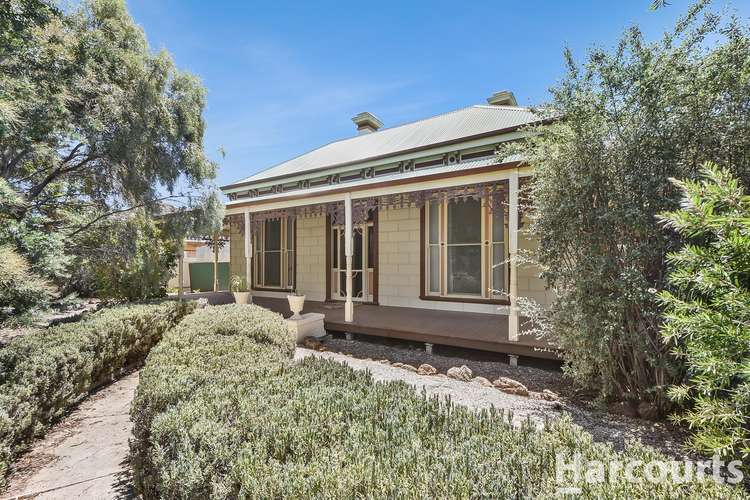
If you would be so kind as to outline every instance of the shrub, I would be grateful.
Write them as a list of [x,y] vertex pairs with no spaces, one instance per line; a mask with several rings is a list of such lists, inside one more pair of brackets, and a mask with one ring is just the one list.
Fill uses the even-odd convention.
[[96,312],[75,323],[64,324],[16,338],[0,350],[0,485],[12,459],[35,437],[43,433],[47,426],[95,387],[117,375],[125,368],[143,360],[148,352],[168,329],[178,322],[194,306],[187,304],[173,302],[164,304],[120,306]]
[[[296,364],[292,359],[292,341],[280,316],[255,306],[230,305],[207,308],[188,317],[151,352],[142,373],[131,413],[135,427],[130,449],[136,488],[146,498],[492,498],[548,497],[556,494],[555,455],[581,453],[583,460],[637,459],[646,462],[662,457],[650,450],[635,445],[619,456],[609,445],[593,443],[591,436],[564,419],[552,423],[542,432],[527,424],[518,429],[509,423],[509,415],[493,410],[476,413],[457,405],[419,396],[405,383],[374,383],[369,373],[356,371],[332,361],[308,358]],[[706,496],[742,496],[742,490],[725,489],[712,482],[684,484],[628,483],[622,480],[595,485],[576,483],[587,497],[605,496],[626,498]]]
[[668,178],[696,178],[701,164],[712,159],[731,165],[733,171],[743,182],[750,179],[750,59],[750,25],[739,18],[723,18],[706,9],[708,2],[697,1],[669,33],[651,43],[638,27],[629,28],[612,50],[593,48],[581,59],[567,52],[567,73],[551,91],[553,101],[543,106],[562,119],[547,127],[540,127],[516,150],[533,167],[531,229],[541,240],[536,256],[549,283],[559,296],[550,313],[556,343],[563,347],[567,373],[577,384],[599,392],[602,399],[647,399],[668,409],[667,386],[680,377],[681,368],[661,339],[661,305],[650,289],[662,290],[666,285],[666,254],[679,248],[679,239],[662,231],[654,216],[678,207],[679,194]]
[[30,267],[25,258],[20,255],[8,246],[0,246],[0,322],[11,315],[19,315],[34,308],[42,306],[48,303],[52,296],[52,287],[41,278],[31,272]]
[[681,235],[687,242],[681,250],[668,256],[672,270],[668,277],[674,291],[659,294],[667,310],[663,332],[666,342],[677,345],[676,354],[686,362],[687,370],[685,382],[670,389],[670,396],[690,408],[676,419],[688,424],[695,432],[688,443],[694,450],[731,457],[747,457],[750,453],[750,432],[747,426],[747,416],[750,412],[750,381],[748,377],[748,361],[750,357],[750,197],[728,172],[708,163],[702,181],[675,182],[684,193],[680,210],[665,214],[663,218],[666,225]]

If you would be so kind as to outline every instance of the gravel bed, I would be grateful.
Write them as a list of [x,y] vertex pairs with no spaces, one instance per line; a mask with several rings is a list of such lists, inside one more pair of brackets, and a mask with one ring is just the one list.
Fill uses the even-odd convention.
[[[419,392],[425,390],[427,394],[450,398],[453,402],[475,409],[494,407],[511,411],[515,422],[528,419],[540,424],[546,420],[566,414],[593,436],[595,441],[611,443],[615,449],[622,450],[628,441],[635,440],[677,459],[687,458],[682,448],[685,433],[668,423],[649,421],[610,414],[581,403],[580,398],[568,397],[575,394],[559,369],[544,369],[531,366],[510,367],[506,362],[495,360],[481,360],[482,355],[466,350],[467,357],[458,357],[456,349],[448,353],[430,355],[413,345],[404,347],[380,342],[350,341],[336,337],[326,339],[324,344],[328,351],[319,352],[301,347],[297,349],[296,359],[312,355],[336,360],[359,370],[369,370],[377,381],[401,380],[411,385]],[[549,389],[562,396],[555,402],[508,394],[492,387],[486,387],[474,382],[466,382],[438,376],[425,376],[378,361],[383,359],[408,364],[417,367],[424,362],[433,366],[443,375],[451,367],[465,365],[472,369],[474,376],[482,376],[492,381],[501,376],[510,377],[526,385],[530,391],[540,392],[544,389]]]

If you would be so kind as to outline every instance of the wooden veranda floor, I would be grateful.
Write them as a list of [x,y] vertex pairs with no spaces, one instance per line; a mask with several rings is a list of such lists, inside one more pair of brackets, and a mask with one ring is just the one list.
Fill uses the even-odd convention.
[[[325,328],[330,331],[355,333],[489,351],[547,359],[558,359],[554,353],[539,349],[548,345],[529,335],[520,335],[518,341],[508,341],[508,316],[500,315],[363,304],[355,304],[354,313],[354,320],[351,324],[344,321],[344,308],[341,302],[324,302],[306,301],[303,313],[308,312],[317,312],[325,314]],[[281,299],[256,296],[252,298],[256,304],[282,314],[285,318],[291,315],[286,299]],[[186,298],[206,297],[213,304],[232,303],[234,298],[227,292],[187,294]]]

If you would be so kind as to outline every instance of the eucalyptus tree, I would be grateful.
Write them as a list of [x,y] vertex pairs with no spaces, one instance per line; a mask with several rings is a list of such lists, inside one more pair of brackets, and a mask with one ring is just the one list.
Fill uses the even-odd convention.
[[567,74],[551,91],[552,101],[539,109],[559,118],[554,124],[536,129],[537,134],[516,147],[536,169],[529,190],[533,201],[531,230],[541,238],[536,257],[550,286],[556,290],[560,298],[549,312],[547,330],[565,349],[566,371],[583,386],[596,389],[605,398],[644,399],[663,405],[666,387],[682,375],[681,363],[670,354],[674,346],[663,342],[659,334],[663,313],[654,291],[666,288],[666,255],[679,246],[678,236],[664,232],[655,217],[678,206],[679,194],[668,178],[694,179],[706,159],[730,168],[745,185],[750,178],[750,37],[747,25],[734,18],[726,19],[712,12],[702,2],[693,6],[659,42],[647,42],[637,26],[627,30],[614,50],[592,48],[582,63],[577,63],[570,51],[566,51]]
[[[11,0],[0,7],[0,151],[0,194],[14,201],[0,206],[0,216],[13,230],[3,236],[24,247],[22,233],[34,233],[53,240],[48,244],[73,253],[82,234],[118,220],[114,216],[141,209],[146,215],[162,214],[168,204],[175,218],[189,219],[195,214],[219,207],[216,196],[209,185],[215,176],[216,165],[206,157],[203,146],[206,90],[196,77],[177,69],[167,51],[152,52],[142,31],[129,15],[123,0],[87,0],[74,9],[63,10],[50,0]],[[172,226],[188,229],[194,222],[182,222]]]

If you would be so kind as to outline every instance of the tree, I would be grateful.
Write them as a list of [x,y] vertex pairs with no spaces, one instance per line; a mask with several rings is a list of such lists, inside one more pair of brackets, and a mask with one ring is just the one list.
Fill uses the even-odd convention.
[[536,170],[530,189],[531,232],[541,239],[536,257],[545,277],[560,297],[548,313],[554,340],[565,348],[566,370],[581,386],[596,389],[603,398],[645,399],[666,405],[665,391],[670,382],[680,377],[681,366],[661,339],[662,310],[652,289],[663,290],[666,284],[666,255],[679,247],[679,237],[664,233],[655,221],[657,214],[677,208],[678,194],[668,178],[695,178],[703,161],[713,159],[731,167],[742,181],[750,180],[750,38],[747,27],[735,19],[724,20],[698,3],[680,20],[674,30],[657,43],[647,43],[636,26],[626,31],[615,50],[591,49],[582,65],[577,64],[569,50],[565,53],[568,70],[560,84],[551,89],[552,101],[539,110],[556,120],[552,125],[533,128],[534,135],[508,150],[522,154]]
[[[0,7],[0,25],[5,30],[0,41],[0,177],[5,191],[15,192],[15,203],[0,206],[0,216],[12,230],[0,231],[0,241],[13,241],[20,250],[25,252],[23,234],[41,238],[53,235],[64,243],[64,254],[75,254],[87,231],[94,231],[112,217],[135,210],[150,216],[161,213],[166,202],[185,218],[214,204],[215,194],[202,186],[215,177],[216,164],[208,160],[203,150],[205,90],[196,77],[176,69],[167,51],[151,53],[143,32],[127,13],[124,0],[88,0],[71,12],[59,11],[51,0],[11,0]],[[27,252],[35,267],[41,259]]]
[[661,329],[667,345],[675,346],[674,354],[686,363],[687,370],[684,382],[671,388],[669,395],[689,409],[674,419],[687,423],[694,432],[688,443],[695,451],[735,458],[750,455],[750,433],[745,422],[750,411],[750,263],[750,198],[729,171],[708,163],[704,170],[704,178],[699,181],[673,181],[682,193],[680,209],[664,214],[661,219],[666,227],[680,235],[685,241],[684,246],[667,257],[671,268],[668,278],[672,291],[661,291],[660,296],[666,309],[666,319]]

